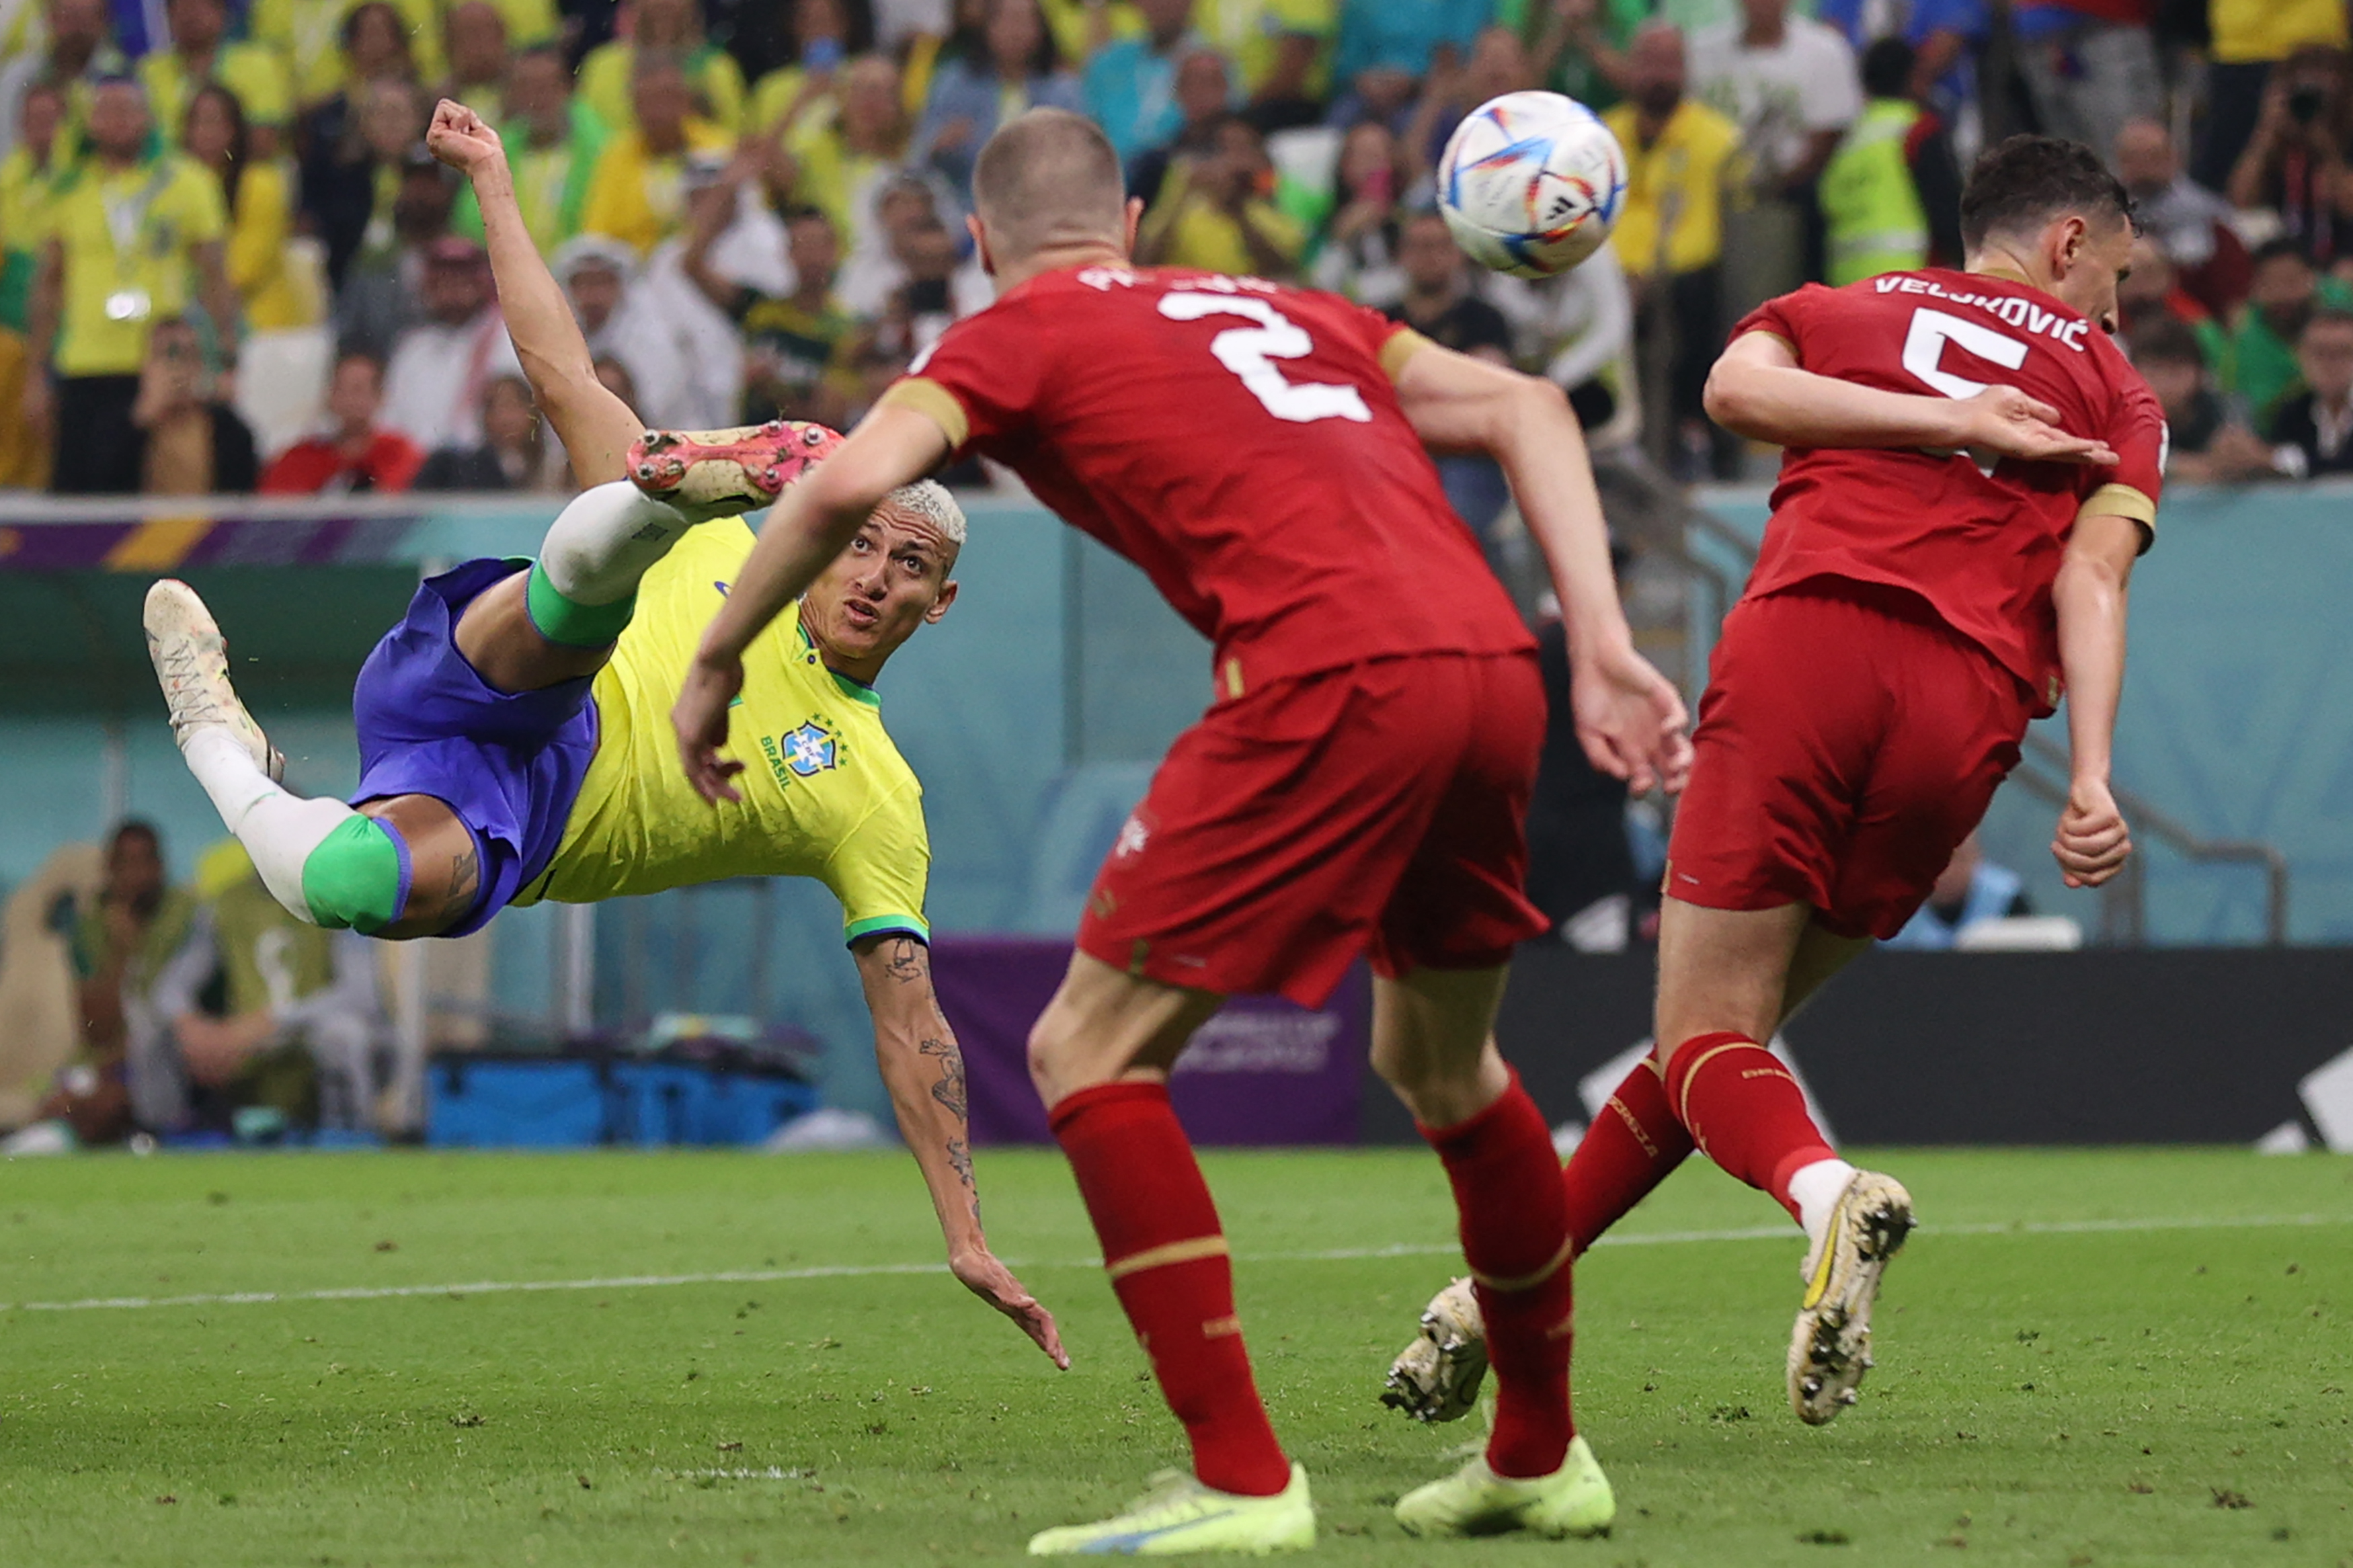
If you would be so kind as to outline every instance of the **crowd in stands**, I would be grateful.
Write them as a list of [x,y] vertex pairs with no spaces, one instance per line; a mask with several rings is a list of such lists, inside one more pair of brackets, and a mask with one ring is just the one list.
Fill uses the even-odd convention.
[[[420,141],[436,99],[456,98],[501,128],[528,226],[569,295],[603,375],[653,426],[714,426],[784,415],[847,424],[952,322],[993,297],[963,226],[976,153],[1004,118],[1038,104],[1083,110],[1104,126],[1145,205],[1140,259],[1312,283],[1345,293],[1454,344],[1558,381],[1599,444],[1637,441],[1679,478],[1738,475],[1746,454],[1702,412],[1704,374],[1727,329],[1751,304],[1799,284],[1958,259],[1957,191],[1969,157],[2000,135],[2034,128],[2083,139],[2108,154],[2140,202],[2147,231],[2126,303],[2125,341],[2167,402],[2180,477],[2229,481],[2353,470],[2353,63],[2342,0],[23,0],[0,14],[0,485],[76,493],[564,489],[565,454],[538,419],[501,322],[472,195]],[[1433,218],[1433,166],[1462,115],[1494,93],[1542,86],[1599,109],[1628,152],[1630,188],[1611,247],[1566,278],[1530,284],[1472,269]],[[1504,505],[1493,470],[1451,464],[1449,490],[1475,527]]]
[[240,846],[227,839],[202,855],[192,884],[172,883],[157,829],[134,818],[116,825],[103,847],[67,846],[10,897],[0,959],[0,986],[13,1005],[0,1090],[0,1156],[51,1152],[142,1135],[261,1143],[324,1131],[364,1132],[377,1118],[377,1065],[388,1032],[369,942],[354,933],[328,931],[294,919],[269,894]]

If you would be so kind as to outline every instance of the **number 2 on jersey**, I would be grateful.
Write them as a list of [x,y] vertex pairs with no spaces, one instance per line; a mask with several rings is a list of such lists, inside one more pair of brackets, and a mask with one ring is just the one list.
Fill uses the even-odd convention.
[[1215,314],[1241,317],[1259,324],[1254,327],[1236,327],[1218,332],[1209,343],[1210,352],[1278,419],[1297,424],[1337,417],[1367,424],[1372,416],[1357,387],[1344,384],[1290,382],[1273,361],[1305,358],[1314,347],[1306,331],[1261,299],[1176,289],[1161,296],[1157,308],[1162,315],[1176,321],[1197,321]]

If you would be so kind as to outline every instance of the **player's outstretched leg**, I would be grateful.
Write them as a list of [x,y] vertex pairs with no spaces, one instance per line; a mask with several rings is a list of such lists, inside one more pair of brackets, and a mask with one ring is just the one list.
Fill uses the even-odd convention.
[[1043,1531],[1029,1542],[1030,1554],[1166,1554],[1203,1552],[1256,1554],[1308,1548],[1314,1541],[1314,1516],[1304,1470],[1285,1458],[1258,1395],[1235,1309],[1229,1252],[1215,1205],[1162,1082],[1127,1078],[1137,1068],[1165,1069],[1220,998],[1134,978],[1082,952],[1031,1036],[1031,1068],[1099,1239],[1107,1274],[1193,1450],[1194,1474],[1169,1476],[1134,1506],[1109,1519]]
[[1496,1419],[1483,1453],[1451,1476],[1414,1490],[1395,1506],[1399,1524],[1417,1536],[1461,1535],[1519,1529],[1554,1538],[1598,1533],[1614,1518],[1614,1499],[1590,1453],[1577,1438],[1569,1401],[1572,1297],[1567,1211],[1546,1121],[1496,1052],[1490,1033],[1504,971],[1424,971],[1377,982],[1374,1034],[1375,1065],[1405,1101],[1444,1165],[1456,1200],[1461,1237],[1497,1384]]
[[[1665,1100],[1662,1068],[1650,1054],[1629,1074],[1582,1139],[1563,1173],[1574,1255],[1579,1255],[1673,1172],[1694,1146]],[[1430,1300],[1415,1338],[1391,1363],[1382,1401],[1423,1422],[1451,1422],[1473,1409],[1487,1364],[1484,1326],[1468,1278],[1452,1281]]]
[[1788,1009],[1863,944],[1825,932],[1803,904],[1746,912],[1704,908],[1670,897],[1662,909],[1658,1025],[1667,1100],[1701,1150],[1728,1173],[1774,1196],[1799,1222],[1809,1239],[1802,1299],[1786,1367],[1793,1411],[1810,1425],[1825,1424],[1855,1401],[1857,1386],[1870,1367],[1871,1311],[1886,1264],[1914,1223],[1908,1194],[1890,1177],[1860,1172],[1839,1157],[1812,1119],[1797,1081],[1762,1043]]
[[844,437],[819,424],[776,419],[764,425],[710,431],[647,431],[630,448],[626,461],[630,480],[648,497],[670,504],[697,521],[758,510],[773,503],[781,489],[804,469],[839,447]]
[[267,889],[291,914],[313,924],[375,931],[397,920],[408,881],[407,856],[396,835],[337,800],[297,798],[279,785],[282,763],[236,694],[229,679],[225,638],[201,599],[184,583],[166,579],[151,586],[142,616],[148,647],[184,759],[221,815],[224,823],[247,848]]

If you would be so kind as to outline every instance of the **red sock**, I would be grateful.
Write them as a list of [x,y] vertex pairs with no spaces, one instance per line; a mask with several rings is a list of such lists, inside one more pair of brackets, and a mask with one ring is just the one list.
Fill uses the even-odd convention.
[[1577,1145],[1563,1173],[1570,1231],[1578,1254],[1660,1184],[1692,1152],[1694,1142],[1670,1106],[1655,1057],[1646,1057],[1627,1075]]
[[1666,1085],[1669,1100],[1701,1150],[1730,1174],[1774,1196],[1797,1219],[1800,1211],[1788,1192],[1788,1178],[1806,1164],[1836,1156],[1806,1110],[1803,1094],[1788,1070],[1762,1046],[1738,1033],[1720,1032],[1699,1036],[1678,1046],[1668,1064]]
[[1421,1130],[1443,1162],[1456,1199],[1462,1245],[1484,1321],[1489,1358],[1496,1375],[1498,1410],[1487,1449],[1488,1463],[1501,1476],[1523,1478],[1548,1475],[1560,1468],[1575,1432],[1569,1400],[1572,1303],[1570,1248],[1567,1203],[1546,1122],[1514,1075],[1501,1100],[1451,1129]]
[[1163,1084],[1112,1083],[1077,1091],[1054,1106],[1050,1120],[1090,1214],[1115,1292],[1149,1358],[1167,1404],[1186,1428],[1201,1483],[1222,1491],[1260,1496],[1278,1494],[1289,1485],[1290,1468],[1258,1396],[1235,1310],[1229,1254],[1214,1204]]

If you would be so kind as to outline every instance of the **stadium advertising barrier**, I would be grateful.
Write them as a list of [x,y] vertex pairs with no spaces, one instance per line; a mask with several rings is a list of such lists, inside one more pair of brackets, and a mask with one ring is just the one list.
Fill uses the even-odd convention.
[[[2285,1152],[2321,1145],[2353,1152],[2353,955],[2340,949],[2170,949],[2034,953],[1871,952],[1795,1018],[1780,1042],[1836,1138],[1857,1144],[2239,1143]],[[1520,950],[1497,1026],[1502,1046],[1552,1121],[1582,1125],[1597,1114],[1650,1037],[1653,962],[1648,952],[1600,957],[1535,945]],[[1364,1139],[1377,1142],[1417,1142],[1409,1118],[1376,1080],[1364,1086]]]
[[[1359,1093],[1367,1039],[1369,985],[1359,965],[1321,1009],[1308,1009],[1277,997],[1237,997],[1198,1033],[1172,1080],[1172,1101],[1191,1138],[1202,1144],[1260,1145],[1344,1144],[1357,1142]],[[1060,939],[969,938],[942,935],[933,947],[934,978],[943,1009],[955,1023],[966,1067],[972,1138],[976,1143],[1043,1143],[1052,1141],[1045,1112],[1026,1067],[1029,1032],[1068,968],[1072,944]]]

